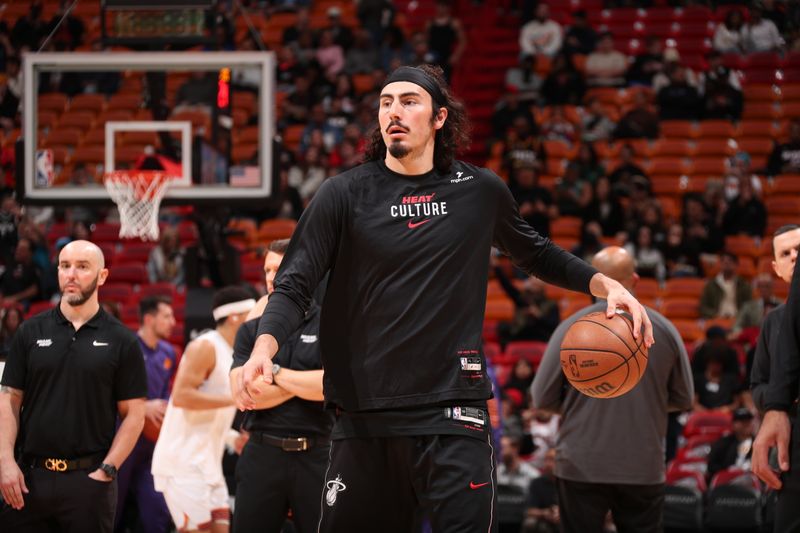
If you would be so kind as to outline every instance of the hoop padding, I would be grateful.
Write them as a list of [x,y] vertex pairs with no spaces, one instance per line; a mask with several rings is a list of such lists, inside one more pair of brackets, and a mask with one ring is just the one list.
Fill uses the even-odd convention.
[[120,238],[133,238],[138,237],[144,240],[156,241],[159,237],[158,214],[161,202],[172,180],[177,177],[158,171],[117,171],[105,174],[104,183],[110,197],[117,206],[120,216]]

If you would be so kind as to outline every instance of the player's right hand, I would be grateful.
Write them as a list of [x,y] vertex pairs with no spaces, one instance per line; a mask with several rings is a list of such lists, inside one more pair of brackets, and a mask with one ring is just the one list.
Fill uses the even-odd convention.
[[21,510],[24,506],[23,494],[28,494],[28,490],[26,486],[23,473],[15,461],[9,460],[0,464],[0,493],[2,493],[3,498],[14,510]]
[[278,350],[278,344],[274,337],[270,335],[262,335],[257,338],[250,357],[243,367],[241,385],[244,390],[250,387],[257,379],[261,379],[264,383],[273,384],[272,367],[272,359]]
[[777,490],[781,488],[782,484],[776,472],[770,466],[768,457],[771,449],[777,446],[778,456],[778,464],[781,472],[787,472],[790,466],[788,453],[791,428],[787,412],[770,410],[766,412],[753,446],[751,469],[759,478],[771,488]]

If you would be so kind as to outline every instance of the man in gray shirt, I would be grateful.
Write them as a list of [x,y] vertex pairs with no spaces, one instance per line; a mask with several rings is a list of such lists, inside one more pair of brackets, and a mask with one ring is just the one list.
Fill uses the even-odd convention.
[[[536,408],[561,414],[562,420],[557,443],[557,459],[555,473],[558,480],[559,509],[564,533],[602,531],[604,520],[610,509],[619,532],[661,532],[665,474],[665,441],[668,411],[691,410],[694,394],[690,363],[679,333],[665,317],[648,307],[647,312],[652,322],[656,342],[650,349],[647,370],[634,389],[622,396],[610,399],[596,399],[583,395],[567,383],[560,368],[560,346],[568,328],[579,318],[591,312],[607,310],[606,302],[601,301],[578,312],[561,323],[552,336],[532,386],[533,403]],[[633,257],[621,247],[608,247],[595,254],[592,263],[594,267],[632,291],[638,279]]]

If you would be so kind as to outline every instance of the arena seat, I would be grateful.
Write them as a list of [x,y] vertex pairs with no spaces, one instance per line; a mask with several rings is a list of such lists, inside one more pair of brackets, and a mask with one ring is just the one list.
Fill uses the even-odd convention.
[[706,485],[703,475],[699,472],[681,471],[676,471],[667,477],[667,482],[665,488],[663,515],[663,523],[665,530],[670,531],[676,530],[681,531],[701,531],[703,527],[704,497]]
[[138,262],[131,262],[129,263],[125,263],[115,264],[109,271],[109,280],[118,283],[126,283],[138,285],[145,283],[148,281],[146,269],[144,263]]
[[733,138],[737,136],[737,130],[735,126],[731,121],[721,120],[706,120],[700,122],[698,126],[698,137],[702,139],[720,138],[725,139]]
[[711,482],[707,497],[706,525],[711,529],[724,531],[755,530],[762,525],[762,491],[760,483],[752,472],[734,468],[717,473]]
[[679,449],[676,457],[681,461],[707,459],[709,453],[712,445],[715,442],[720,438],[717,434],[712,433],[710,434],[703,434],[695,435],[688,439],[685,445]]
[[133,294],[133,287],[128,283],[113,278],[109,276],[109,281],[103,285],[99,287],[99,297],[101,301],[109,300],[124,305],[131,301]]
[[490,319],[484,319],[483,326],[483,330],[482,337],[484,341],[488,343],[490,342],[494,343],[498,342],[498,333],[497,331],[498,321]]
[[511,341],[506,346],[505,353],[511,360],[525,359],[530,362],[535,370],[537,370],[544,356],[547,346],[547,342],[531,341]]
[[507,299],[495,299],[497,300],[487,301],[484,315],[485,319],[501,321],[509,321],[513,320],[515,310],[513,302]]
[[501,531],[507,530],[519,530],[524,520],[526,505],[526,501],[525,490],[515,485],[497,484],[497,521]]
[[709,434],[723,435],[731,430],[731,417],[730,413],[719,412],[715,411],[707,411],[705,412],[694,412],[689,414],[689,417],[683,430],[683,435],[688,439],[696,435]]

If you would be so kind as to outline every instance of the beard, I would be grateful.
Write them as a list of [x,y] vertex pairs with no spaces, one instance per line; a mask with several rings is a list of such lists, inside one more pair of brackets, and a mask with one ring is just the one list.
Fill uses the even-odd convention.
[[88,300],[96,291],[99,278],[99,273],[89,286],[85,289],[81,289],[79,294],[75,295],[69,295],[65,296],[65,300],[68,305],[75,307],[82,305],[88,301]]
[[410,153],[410,148],[406,145],[400,142],[393,142],[387,146],[387,150],[391,156],[397,159],[402,159]]

